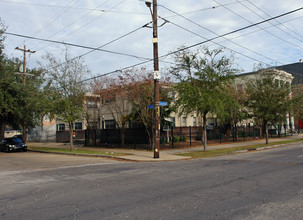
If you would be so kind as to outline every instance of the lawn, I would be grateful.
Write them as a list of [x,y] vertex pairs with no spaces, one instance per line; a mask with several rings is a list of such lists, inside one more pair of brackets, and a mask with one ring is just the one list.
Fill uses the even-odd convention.
[[47,152],[62,153],[66,153],[79,154],[88,155],[113,156],[113,157],[118,156],[124,156],[129,154],[123,153],[108,152],[102,151],[96,151],[81,149],[75,149],[72,151],[69,150],[71,149],[63,148],[59,148],[41,147],[35,147],[29,146],[28,149],[30,150]]
[[299,142],[302,142],[303,140],[299,139],[297,140],[291,140],[275,142],[271,143],[267,145],[265,144],[261,144],[253,145],[242,147],[236,147],[220,149],[213,150],[199,151],[185,153],[179,154],[177,155],[184,156],[188,156],[194,158],[194,159],[199,158],[213,157],[231,154],[238,153],[239,151],[246,150],[256,150],[257,148],[268,147],[276,145],[287,144]]

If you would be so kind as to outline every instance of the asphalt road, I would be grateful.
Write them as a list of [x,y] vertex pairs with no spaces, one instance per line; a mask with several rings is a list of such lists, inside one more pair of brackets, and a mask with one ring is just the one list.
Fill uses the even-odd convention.
[[171,162],[137,163],[123,162],[94,158],[74,157],[58,155],[47,156],[43,154],[28,153],[10,154],[0,153],[0,219],[141,219],[263,219],[302,219],[303,213],[303,144],[297,144],[268,150],[207,159]]

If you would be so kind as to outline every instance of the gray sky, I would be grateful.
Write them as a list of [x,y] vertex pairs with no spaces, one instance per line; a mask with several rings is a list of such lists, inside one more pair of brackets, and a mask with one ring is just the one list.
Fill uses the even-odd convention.
[[[1,12],[0,16],[8,27],[7,32],[17,34],[96,48],[108,43],[126,34],[134,32],[101,48],[115,53],[100,51],[95,51],[83,56],[85,63],[91,71],[93,76],[102,74],[142,62],[146,58],[152,58],[152,28],[140,28],[151,21],[151,15],[143,0],[70,0],[66,1],[52,0],[10,0],[4,1],[0,0]],[[203,0],[178,0],[170,1],[158,0],[158,15],[164,18],[169,22],[158,29],[159,39],[159,56],[164,55],[175,50],[182,45],[190,46],[249,25],[280,15],[299,8],[303,6],[302,1],[296,0]],[[238,67],[245,72],[252,71],[254,64],[261,62],[271,66],[294,63],[303,58],[303,30],[302,26],[303,10],[282,17],[215,40],[202,45],[212,48],[223,46],[233,51]],[[21,47],[26,43],[27,49],[38,51],[28,57],[28,68],[38,67],[38,61],[43,62],[41,57],[48,51],[61,57],[64,45],[6,35],[5,46],[7,55],[22,58],[22,53],[14,48]],[[70,51],[73,56],[83,55],[91,50],[71,46]],[[166,68],[172,60],[169,56],[160,61],[160,68]],[[152,70],[152,61],[144,65]],[[126,54],[122,55],[116,54],[116,52]],[[160,19],[159,26],[163,23]]]

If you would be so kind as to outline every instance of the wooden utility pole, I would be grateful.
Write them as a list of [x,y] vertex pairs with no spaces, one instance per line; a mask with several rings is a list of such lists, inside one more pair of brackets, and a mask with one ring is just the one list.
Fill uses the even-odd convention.
[[154,103],[155,109],[154,108],[155,122],[155,131],[154,138],[155,142],[154,153],[154,158],[159,158],[160,144],[160,126],[159,113],[160,115],[159,106],[159,81],[161,76],[160,75],[159,69],[158,48],[158,38],[157,11],[157,0],[153,0],[153,45],[154,65],[154,99],[155,105]]
[[[145,3],[150,10],[152,18],[153,24],[153,40],[152,38],[153,45],[153,49],[154,71],[154,117],[155,115],[154,122],[153,136],[154,152],[154,158],[159,158],[160,144],[160,126],[159,113],[160,115],[159,106],[159,81],[161,77],[160,75],[159,68],[158,47],[158,39],[157,10],[157,0],[153,0],[153,4],[150,0],[146,0]],[[151,9],[151,3],[153,6]]]
[[[35,53],[35,51],[31,51],[29,48],[27,51],[26,46],[27,45],[24,45],[24,49],[23,49],[16,47],[15,49],[22,51],[24,53],[23,62],[23,84],[25,88],[26,84],[26,75],[29,75],[26,72],[26,53]],[[26,132],[26,122],[24,119],[23,128],[23,141],[26,142],[26,137],[27,139]]]

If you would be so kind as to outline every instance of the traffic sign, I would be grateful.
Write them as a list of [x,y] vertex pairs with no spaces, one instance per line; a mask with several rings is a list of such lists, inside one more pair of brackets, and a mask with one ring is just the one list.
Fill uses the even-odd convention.
[[153,105],[148,105],[147,108],[150,109],[154,109],[155,106],[152,104]]
[[163,101],[159,101],[159,106],[167,106],[169,104],[167,102]]

